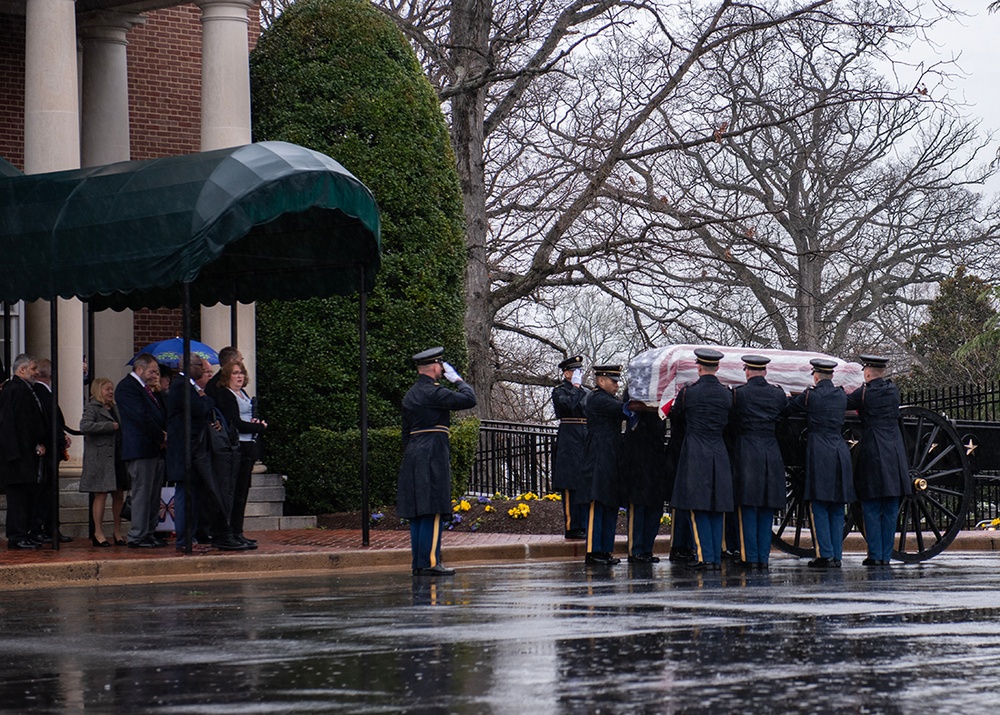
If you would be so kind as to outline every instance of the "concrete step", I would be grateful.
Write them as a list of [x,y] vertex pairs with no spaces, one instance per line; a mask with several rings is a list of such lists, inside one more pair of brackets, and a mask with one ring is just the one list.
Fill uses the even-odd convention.
[[[258,465],[253,473],[246,512],[246,531],[316,528],[316,518],[312,516],[285,517],[283,513],[285,494],[285,476],[268,472],[262,465]],[[63,533],[76,537],[86,537],[89,527],[89,494],[79,492],[79,481],[81,469],[79,465],[66,465],[60,469],[60,522]],[[6,497],[0,493],[0,529],[5,524],[6,506]],[[111,500],[108,499],[105,515],[105,524],[111,524]]]

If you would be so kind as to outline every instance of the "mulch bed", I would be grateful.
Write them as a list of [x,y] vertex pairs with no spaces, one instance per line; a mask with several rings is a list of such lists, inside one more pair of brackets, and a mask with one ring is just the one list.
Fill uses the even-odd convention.
[[[546,534],[561,535],[565,532],[562,501],[542,499],[519,500],[513,499],[490,499],[483,501],[467,497],[468,511],[455,512],[455,518],[448,526],[449,530],[465,532],[523,534]],[[394,506],[386,506],[372,509],[371,529],[376,530],[409,530],[408,523],[397,517]],[[330,529],[360,529],[361,511],[319,515],[318,527]],[[509,510],[516,509],[520,505],[527,505],[529,513],[520,519],[509,515]],[[625,527],[625,515],[619,514],[619,534]]]

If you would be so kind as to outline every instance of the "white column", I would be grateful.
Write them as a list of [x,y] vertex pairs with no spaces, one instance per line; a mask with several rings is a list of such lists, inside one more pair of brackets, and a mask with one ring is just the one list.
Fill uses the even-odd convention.
[[[80,124],[75,3],[71,0],[27,0],[26,11],[24,124],[25,128],[25,173],[32,174],[80,168]],[[78,426],[83,404],[82,367],[83,345],[83,310],[79,300],[59,300],[59,344],[58,348],[60,404],[68,425]],[[26,306],[26,349],[40,358],[51,356],[49,309],[47,302],[39,301]],[[82,453],[82,443],[77,439],[70,456],[78,459]]]
[[[130,137],[127,50],[127,32],[136,25],[146,22],[142,17],[112,12],[95,12],[80,17],[78,29],[83,48],[82,70],[81,141],[82,166],[93,166],[131,160]],[[116,382],[127,372],[126,363],[133,356],[134,314],[129,310],[119,312],[107,310],[95,313],[94,331],[96,355],[87,355],[91,377],[107,377]]]
[[79,35],[83,45],[81,158],[82,166],[93,166],[130,160],[129,107],[126,33],[137,24],[145,21],[140,17],[109,12],[82,15],[79,25]]
[[[251,125],[249,75],[248,11],[255,4],[239,0],[203,0],[198,3],[202,13],[202,88],[201,92],[202,130],[201,149],[205,151],[249,144],[251,140]],[[231,310],[229,306],[218,305],[201,309],[201,336],[203,341],[217,350],[231,344]],[[238,347],[242,352],[252,380],[250,391],[255,393],[256,359],[255,305],[238,305]]]

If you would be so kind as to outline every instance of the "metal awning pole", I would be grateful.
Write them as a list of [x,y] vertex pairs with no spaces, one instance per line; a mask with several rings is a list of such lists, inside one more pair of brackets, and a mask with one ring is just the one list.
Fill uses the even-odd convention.
[[52,539],[52,550],[60,550],[59,533],[60,529],[59,518],[59,462],[64,444],[59,444],[60,439],[59,422],[59,408],[58,331],[58,297],[54,297],[50,302],[51,377],[51,392],[52,406],[50,420],[50,437],[47,455],[50,461],[52,484],[50,527],[50,535]]
[[370,542],[369,526],[370,520],[369,489],[368,458],[368,423],[367,380],[367,293],[365,283],[365,266],[363,263],[360,267],[360,306],[359,313],[360,381],[360,418],[361,440],[361,473],[362,495],[362,546],[368,546]]
[[183,433],[184,445],[183,449],[184,469],[184,500],[185,528],[184,532],[185,540],[185,553],[190,554],[193,549],[193,529],[192,525],[194,519],[192,499],[193,486],[191,478],[191,463],[192,459],[191,446],[192,427],[191,422],[191,392],[188,381],[190,381],[191,319],[190,284],[185,281],[182,285],[183,301],[182,312],[183,334],[183,347],[182,368],[185,379],[183,387]]
[[238,346],[238,303],[235,299],[231,307],[230,316],[230,323],[231,321],[230,330],[231,336],[229,345],[236,347]]
[[12,357],[11,314],[11,304],[4,301],[3,318],[4,341],[3,354],[3,367],[5,373],[4,379],[11,377]]
[[[95,378],[94,371],[96,365],[95,346],[96,342],[95,335],[95,312],[89,299],[86,304],[87,308],[87,332],[88,380],[84,382],[83,390],[84,388],[83,404],[86,406],[89,402],[89,396],[88,381],[92,385]],[[95,524],[93,516],[93,504],[95,496],[95,492],[90,492],[88,502],[88,537],[93,538],[95,530]]]

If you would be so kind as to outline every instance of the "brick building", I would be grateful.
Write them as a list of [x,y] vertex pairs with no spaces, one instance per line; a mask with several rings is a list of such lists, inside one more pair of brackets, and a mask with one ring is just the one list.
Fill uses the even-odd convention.
[[[0,0],[0,156],[27,174],[41,173],[237,146],[251,142],[248,55],[259,34],[259,7],[249,0],[206,0],[193,4],[178,4],[165,0]],[[104,311],[95,315],[95,355],[91,361],[91,374],[119,380],[126,372],[125,364],[142,344],[181,334],[180,315],[175,309],[135,312]],[[83,405],[79,374],[65,366],[78,365],[87,345],[85,307],[77,300],[59,301],[60,402],[70,424],[75,427]],[[51,355],[48,304],[13,305],[14,318],[9,339],[13,353],[27,351],[42,357]],[[201,309],[201,339],[217,348],[230,344],[233,312],[227,305]],[[237,336],[252,375],[255,359],[253,305],[238,307]],[[78,441],[73,456],[79,457],[82,446]]]

